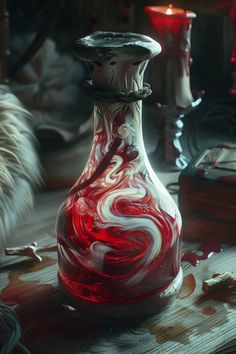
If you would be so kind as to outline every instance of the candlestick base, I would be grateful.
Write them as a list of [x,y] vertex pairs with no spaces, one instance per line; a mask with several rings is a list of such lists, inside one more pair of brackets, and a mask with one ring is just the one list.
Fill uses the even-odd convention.
[[155,109],[158,115],[162,122],[162,128],[161,137],[159,141],[155,150],[150,158],[151,160],[155,160],[158,166],[159,170],[166,171],[176,171],[183,170],[187,165],[187,160],[183,153],[183,150],[180,142],[180,138],[183,130],[184,124],[182,120],[184,116],[188,114],[200,104],[202,100],[199,96],[192,104],[185,108],[176,106],[168,106],[162,105],[158,103],[155,105]]

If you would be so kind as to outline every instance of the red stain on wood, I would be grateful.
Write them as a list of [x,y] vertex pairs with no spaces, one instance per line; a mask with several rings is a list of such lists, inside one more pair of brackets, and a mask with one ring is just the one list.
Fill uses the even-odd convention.
[[39,280],[29,280],[22,280],[20,276],[29,275],[31,273],[37,272],[50,266],[56,263],[58,260],[47,257],[45,257],[42,262],[38,263],[33,263],[33,265],[26,264],[22,266],[18,265],[18,268],[10,270],[8,277],[9,283],[2,291],[0,295],[1,300],[6,303],[10,305],[24,305],[28,306],[33,301],[35,302],[38,298],[41,301],[47,297],[54,292],[54,287],[49,284],[41,284]]
[[0,299],[6,303],[12,305],[18,305],[15,308],[24,336],[25,344],[30,351],[35,354],[53,354],[51,353],[63,354],[68,352],[68,347],[70,347],[72,352],[77,352],[83,343],[85,338],[90,336],[92,332],[96,335],[101,336],[105,330],[103,327],[97,325],[96,321],[81,317],[80,311],[74,311],[63,303],[63,299],[61,295],[53,285],[43,283],[40,271],[42,270],[44,275],[50,272],[49,276],[45,278],[57,277],[57,268],[49,268],[57,263],[57,259],[44,257],[42,263],[28,262],[30,261],[20,263],[11,267],[8,276],[9,283],[2,291],[0,295]]
[[214,315],[217,311],[213,306],[207,306],[202,309],[202,313],[208,316]]
[[149,333],[155,336],[156,337],[156,341],[160,344],[167,343],[165,342],[172,341],[177,342],[185,345],[190,343],[189,334],[189,328],[181,324],[177,324],[174,326],[164,326],[153,324],[149,326]]

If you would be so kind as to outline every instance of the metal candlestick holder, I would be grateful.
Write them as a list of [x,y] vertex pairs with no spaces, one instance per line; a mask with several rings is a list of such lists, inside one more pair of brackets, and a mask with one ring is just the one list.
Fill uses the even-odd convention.
[[[182,153],[182,148],[179,140],[182,134],[183,126],[182,118],[196,107],[202,100],[193,98],[190,85],[190,64],[191,66],[190,39],[192,20],[197,16],[193,12],[179,8],[175,8],[171,5],[167,6],[147,6],[144,11],[148,14],[154,38],[157,38],[162,47],[162,52],[159,57],[154,60],[150,69],[150,82],[153,89],[152,101],[157,112],[157,117],[161,120],[162,128],[162,135],[155,151],[155,159],[158,163],[158,168],[170,171],[182,170],[186,167],[187,163],[186,159]],[[160,101],[162,104],[155,103]]]
[[183,122],[183,118],[189,113],[199,106],[203,98],[199,97],[192,102],[192,104],[185,108],[176,106],[172,106],[162,105],[159,103],[155,103],[155,109],[158,114],[161,121],[161,136],[158,143],[156,148],[152,155],[155,159],[158,165],[159,170],[166,171],[174,171],[183,170],[187,165],[187,160],[183,153],[183,150],[180,141],[184,125]]

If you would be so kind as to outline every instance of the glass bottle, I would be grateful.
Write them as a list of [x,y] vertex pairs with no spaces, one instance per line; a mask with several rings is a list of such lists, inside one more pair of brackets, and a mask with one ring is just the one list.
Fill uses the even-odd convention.
[[151,93],[149,85],[143,83],[143,76],[148,60],[159,53],[161,49],[158,43],[147,36],[131,33],[96,32],[77,41],[76,55],[89,63],[92,81],[87,84],[87,88],[95,100],[94,117],[95,126],[93,143],[88,161],[80,177],[68,194],[58,213],[57,226],[59,270],[59,284],[62,291],[73,305],[93,315],[106,318],[140,317],[156,313],[176,295],[182,283],[182,271],[180,265],[180,249],[181,217],[173,200],[154,172],[148,160],[143,141],[141,116],[142,112],[142,99]]

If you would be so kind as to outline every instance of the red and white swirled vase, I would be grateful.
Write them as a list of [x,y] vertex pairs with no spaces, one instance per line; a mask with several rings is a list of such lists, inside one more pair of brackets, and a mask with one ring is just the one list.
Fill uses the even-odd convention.
[[94,111],[95,130],[91,152],[87,163],[80,177],[68,194],[58,214],[57,225],[59,269],[59,283],[62,290],[74,305],[101,317],[117,318],[145,316],[159,311],[178,291],[182,282],[182,271],[180,265],[180,249],[181,219],[178,209],[170,195],[158,179],[149,163],[143,142],[141,117],[142,111],[143,75],[149,59],[161,51],[159,44],[147,36],[129,33],[121,33],[97,32],[77,41],[77,56],[89,62],[93,86],[93,92],[96,103]]

